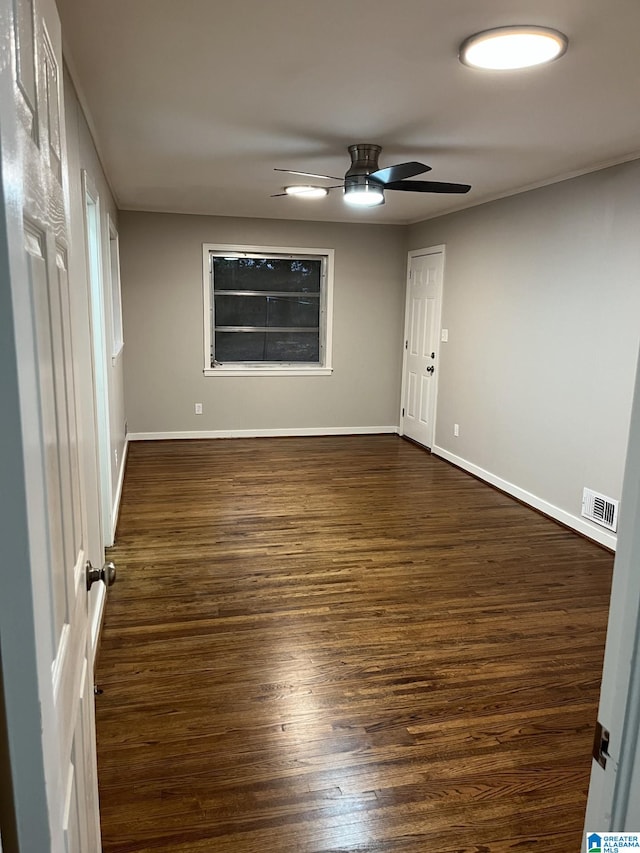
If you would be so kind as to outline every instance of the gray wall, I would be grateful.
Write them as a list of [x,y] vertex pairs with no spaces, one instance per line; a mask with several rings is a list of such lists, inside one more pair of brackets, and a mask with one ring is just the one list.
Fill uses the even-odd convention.
[[[120,228],[125,350],[125,396],[129,433],[209,431],[394,427],[398,419],[401,370],[406,251],[406,232],[402,227],[120,212]],[[204,377],[203,336],[202,246],[204,242],[328,248],[335,248],[333,348],[333,375],[324,377]],[[203,415],[194,415],[194,402],[203,402]]]
[[[442,327],[449,328],[449,343],[442,343],[435,445],[575,516],[580,516],[582,489],[585,485],[612,497],[620,498],[640,329],[640,161],[626,164],[410,227],[409,249],[446,244]],[[460,424],[460,438],[453,437],[453,423]]]

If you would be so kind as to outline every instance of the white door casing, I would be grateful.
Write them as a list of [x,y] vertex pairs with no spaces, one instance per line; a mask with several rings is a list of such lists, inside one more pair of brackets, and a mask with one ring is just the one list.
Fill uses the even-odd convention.
[[110,215],[107,213],[107,227],[109,242],[109,258],[108,262],[110,301],[111,310],[110,315],[111,344],[110,351],[113,365],[124,347],[120,270],[120,260],[119,237],[117,229]]
[[109,414],[109,389],[107,359],[107,340],[106,305],[104,294],[100,201],[96,187],[87,172],[83,169],[82,176],[83,200],[88,281],[90,298],[90,321],[91,329],[95,419],[96,428],[102,528],[102,541],[107,546],[113,545],[111,461],[111,440]]
[[9,514],[2,513],[3,566],[0,610],[2,661],[13,789],[13,810],[20,849],[56,853],[96,853],[100,850],[92,666],[88,644],[88,612],[85,567],[88,551],[88,521],[83,510],[83,475],[79,453],[77,372],[90,369],[89,353],[74,350],[72,297],[68,277],[69,230],[60,26],[54,0],[0,0],[2,61],[0,65],[0,141],[3,205],[0,216],[3,294],[1,330],[4,359],[0,379],[4,401],[14,409],[3,423],[3,489],[8,468],[12,479]]
[[605,769],[593,760],[584,832],[640,831],[640,360],[638,366],[620,511],[619,528],[613,578],[598,718],[610,735]]
[[444,258],[444,246],[409,252],[405,316],[405,328],[402,389],[402,406],[400,420],[400,433],[429,448],[434,444],[435,418],[437,391],[439,344]]

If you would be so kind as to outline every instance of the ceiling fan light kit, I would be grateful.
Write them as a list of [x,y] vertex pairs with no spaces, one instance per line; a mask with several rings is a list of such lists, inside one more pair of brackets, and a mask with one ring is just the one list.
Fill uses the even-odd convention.
[[474,68],[493,70],[514,70],[548,63],[562,56],[567,50],[568,40],[565,34],[550,28],[526,25],[518,26],[501,27],[480,32],[469,37],[462,43],[459,53],[460,62]]
[[370,207],[384,204],[384,194],[382,186],[374,186],[372,182],[368,185],[357,185],[345,186],[344,191],[344,199],[347,204],[360,207]]
[[285,194],[308,198],[321,198],[328,195],[328,189],[320,186],[306,185],[292,185],[284,188]]

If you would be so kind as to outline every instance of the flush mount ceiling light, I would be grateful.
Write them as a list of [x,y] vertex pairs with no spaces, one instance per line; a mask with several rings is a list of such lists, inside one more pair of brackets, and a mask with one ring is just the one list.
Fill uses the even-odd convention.
[[328,189],[319,186],[305,185],[292,185],[284,188],[286,194],[306,198],[320,198],[325,197],[328,193]]
[[526,25],[503,27],[480,32],[467,38],[460,47],[459,58],[462,63],[475,68],[498,70],[510,70],[529,67],[550,62],[562,56],[567,51],[568,39],[563,33],[552,29]]

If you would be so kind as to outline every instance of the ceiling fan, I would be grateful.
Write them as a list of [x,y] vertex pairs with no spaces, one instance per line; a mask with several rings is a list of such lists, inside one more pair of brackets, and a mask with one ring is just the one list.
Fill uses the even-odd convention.
[[396,190],[412,192],[439,193],[467,193],[472,187],[467,184],[428,181],[415,181],[407,179],[431,170],[430,166],[414,161],[398,164],[384,168],[379,167],[378,158],[382,150],[381,146],[367,143],[361,143],[347,146],[351,159],[351,165],[343,179],[338,177],[278,168],[274,171],[310,178],[339,181],[340,183],[329,187],[309,186],[311,185],[286,187],[284,192],[275,194],[271,197],[278,197],[292,194],[310,197],[324,196],[332,189],[343,187],[345,202],[359,206],[372,206],[384,203],[384,190]]

